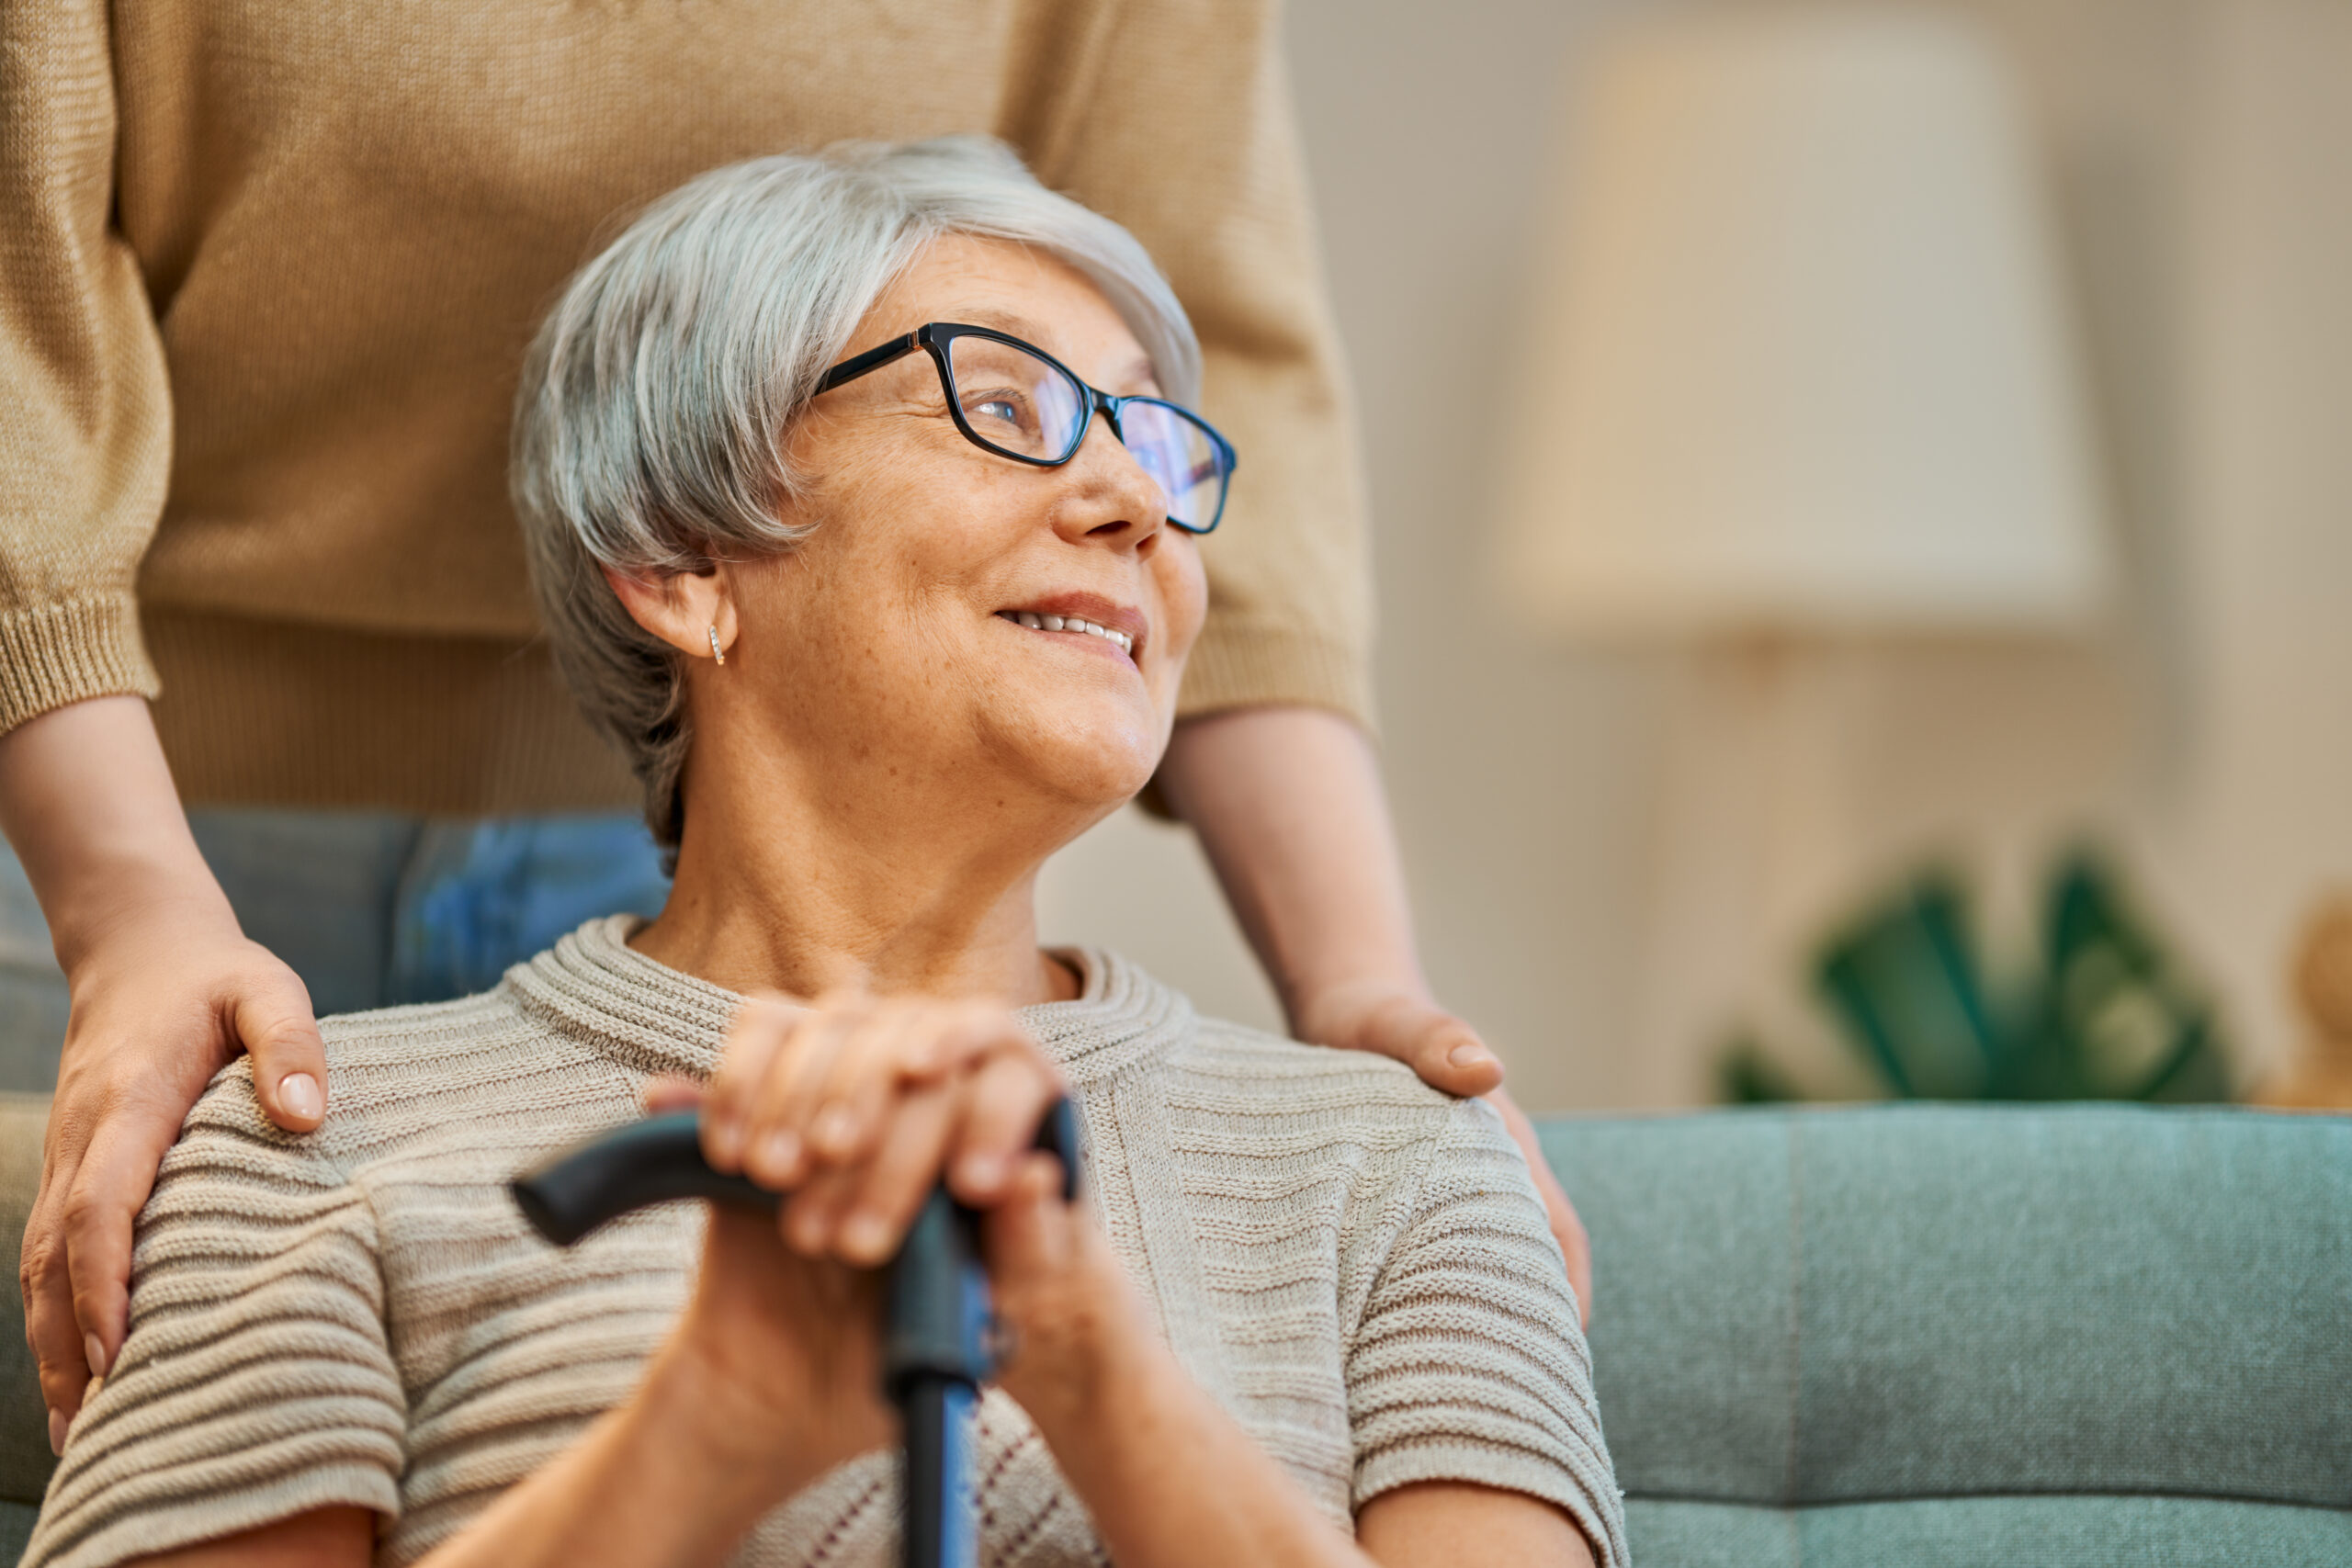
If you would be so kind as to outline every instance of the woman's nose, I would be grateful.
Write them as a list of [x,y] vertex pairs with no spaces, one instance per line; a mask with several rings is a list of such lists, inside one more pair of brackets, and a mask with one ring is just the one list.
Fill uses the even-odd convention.
[[1077,504],[1062,511],[1060,527],[1068,536],[1114,544],[1148,555],[1167,525],[1168,502],[1161,487],[1140,465],[1104,419],[1096,419],[1077,453],[1061,470],[1080,487]]

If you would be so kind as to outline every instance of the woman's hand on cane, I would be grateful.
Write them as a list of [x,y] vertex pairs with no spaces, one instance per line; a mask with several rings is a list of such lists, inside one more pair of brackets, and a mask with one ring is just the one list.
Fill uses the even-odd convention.
[[739,1457],[797,1485],[843,1460],[894,1440],[889,1414],[878,1393],[881,1274],[925,1196],[944,1179],[962,1202],[983,1211],[1026,1193],[1058,1167],[1033,1147],[1042,1116],[1064,1091],[1057,1073],[1008,1010],[989,1004],[842,995],[806,1008],[756,998],[741,1010],[710,1090],[666,1082],[649,1094],[649,1110],[701,1103],[705,1158],[785,1195],[777,1217],[716,1204],[695,1296],[662,1359],[666,1374],[689,1382],[709,1404],[713,1438],[736,1445]]
[[944,1179],[967,1206],[985,1210],[1002,1199],[1030,1151],[1045,1112],[1064,1094],[1059,1074],[1007,1008],[982,1002],[838,995],[804,1009],[757,999],[744,1009],[704,1110],[704,1150],[712,1166],[788,1195],[781,1214],[783,1238],[797,1252],[871,1268],[888,1260],[931,1189]]

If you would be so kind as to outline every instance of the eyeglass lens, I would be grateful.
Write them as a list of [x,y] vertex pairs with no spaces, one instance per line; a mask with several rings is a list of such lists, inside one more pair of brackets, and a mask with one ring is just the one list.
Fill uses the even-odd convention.
[[961,412],[973,432],[987,442],[1014,455],[1049,462],[1067,459],[1083,424],[1086,409],[1083,390],[1054,366],[1024,350],[993,339],[966,335],[954,338],[948,345],[953,381]]
[[[1023,348],[990,338],[961,334],[948,343],[948,355],[957,404],[968,427],[985,443],[1009,454],[1050,463],[1071,457],[1084,429],[1089,398],[1081,386],[1058,367]],[[1169,520],[1182,527],[1205,528],[1217,519],[1226,480],[1225,465],[1208,432],[1171,405],[1146,400],[1127,403],[1119,413],[1119,431],[1131,455],[1165,492]]]

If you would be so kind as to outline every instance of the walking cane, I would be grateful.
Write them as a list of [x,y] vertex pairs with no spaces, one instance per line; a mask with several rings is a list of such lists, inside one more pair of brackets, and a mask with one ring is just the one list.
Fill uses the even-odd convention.
[[[977,1544],[969,1472],[969,1417],[980,1385],[992,1372],[990,1305],[974,1213],[955,1201],[943,1186],[930,1193],[888,1270],[882,1355],[882,1390],[899,1417],[905,1455],[902,1568],[974,1568]],[[697,1111],[654,1115],[584,1144],[512,1182],[512,1191],[528,1221],[550,1242],[568,1247],[604,1223],[642,1206],[676,1199],[709,1199],[776,1213],[782,1198],[741,1176],[715,1172],[701,1155]],[[1038,1147],[1055,1154],[1064,1166],[1065,1201],[1075,1199],[1079,1140],[1075,1110],[1067,1099],[1057,1101],[1039,1130]]]

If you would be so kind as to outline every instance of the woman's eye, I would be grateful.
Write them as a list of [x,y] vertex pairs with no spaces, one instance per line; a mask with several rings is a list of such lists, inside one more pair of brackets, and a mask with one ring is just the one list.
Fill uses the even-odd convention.
[[1015,391],[1004,390],[967,395],[965,406],[967,418],[1014,427],[1025,426],[1029,416],[1029,401]]

